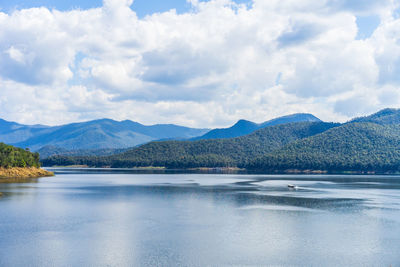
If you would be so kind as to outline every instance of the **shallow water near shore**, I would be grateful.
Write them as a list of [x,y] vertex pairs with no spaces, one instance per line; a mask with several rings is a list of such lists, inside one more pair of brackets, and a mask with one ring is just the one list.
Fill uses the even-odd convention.
[[[232,266],[258,266],[263,265],[298,266],[400,266],[400,176],[316,175],[263,175],[131,172],[127,170],[83,170],[55,168],[56,176],[23,183],[0,184],[0,246],[0,266]],[[287,184],[297,185],[297,189],[288,189]]]

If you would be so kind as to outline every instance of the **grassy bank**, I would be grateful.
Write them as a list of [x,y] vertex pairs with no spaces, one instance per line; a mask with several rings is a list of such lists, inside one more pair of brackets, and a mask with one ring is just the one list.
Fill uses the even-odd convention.
[[14,167],[12,168],[0,168],[0,180],[2,179],[13,178],[17,179],[34,178],[52,176],[54,176],[54,173],[45,170],[40,168],[32,167],[23,168],[21,167]]

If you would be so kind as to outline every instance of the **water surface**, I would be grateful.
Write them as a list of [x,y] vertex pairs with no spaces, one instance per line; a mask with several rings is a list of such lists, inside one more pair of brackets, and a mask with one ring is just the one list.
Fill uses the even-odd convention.
[[[0,191],[3,195],[0,199],[0,266],[232,266],[258,266],[262,265],[295,266],[400,266],[400,176],[290,175],[178,174],[150,174],[125,171],[102,170],[88,171],[65,169],[57,169],[55,177],[35,179],[25,183],[0,184]],[[297,190],[289,189],[286,184],[296,184]]]

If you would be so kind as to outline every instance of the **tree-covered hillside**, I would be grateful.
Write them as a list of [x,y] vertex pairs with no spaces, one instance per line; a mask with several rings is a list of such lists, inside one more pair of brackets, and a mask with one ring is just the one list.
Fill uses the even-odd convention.
[[100,166],[123,167],[158,166],[174,168],[213,167],[244,166],[253,158],[258,157],[275,150],[293,141],[311,136],[325,131],[339,125],[334,123],[312,122],[299,122],[267,127],[245,136],[227,139],[216,139],[193,141],[174,141],[152,142],[130,150],[121,154],[105,157],[74,157],[56,156],[43,160],[43,164],[47,166],[56,165],[79,165]]
[[122,153],[128,150],[130,148],[112,149],[113,148],[107,149],[86,149],[68,150],[60,147],[54,146],[49,146],[51,145],[43,147],[42,148],[36,151],[40,154],[40,158],[41,160],[52,156],[58,156],[56,155],[65,156],[105,156]]
[[3,143],[0,143],[0,167],[6,168],[17,167],[40,167],[39,158],[39,153],[32,153],[29,151],[19,148],[14,147],[10,145],[7,145]]
[[331,129],[323,133],[294,142],[266,155],[259,157],[248,164],[246,168],[270,171],[289,170],[287,169],[310,170],[345,171],[359,171],[363,172],[370,171],[382,172],[391,171],[400,171],[400,125],[382,125],[371,123],[351,123]]
[[388,124],[400,124],[400,109],[393,109],[387,108],[368,116],[355,118],[356,119],[351,120],[351,122],[369,122],[383,125]]

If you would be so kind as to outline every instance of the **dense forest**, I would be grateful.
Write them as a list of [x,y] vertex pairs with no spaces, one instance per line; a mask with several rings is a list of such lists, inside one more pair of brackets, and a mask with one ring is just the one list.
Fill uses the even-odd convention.
[[248,164],[245,168],[269,171],[276,171],[292,169],[301,170],[353,171],[360,172],[373,172],[400,171],[400,125],[382,125],[371,123],[351,123],[335,128],[315,136],[296,141],[281,148],[273,152],[257,158]]
[[19,167],[40,167],[39,158],[39,153],[33,153],[27,150],[26,150],[2,143],[0,143],[0,167],[4,168]]
[[84,149],[68,150],[61,147],[53,146],[48,145],[50,146],[45,146],[40,149],[36,151],[40,154],[40,160],[53,156],[61,155],[66,156],[107,156],[124,152],[128,150],[128,148],[123,148],[117,149],[111,148],[105,149],[107,148],[100,149]]

